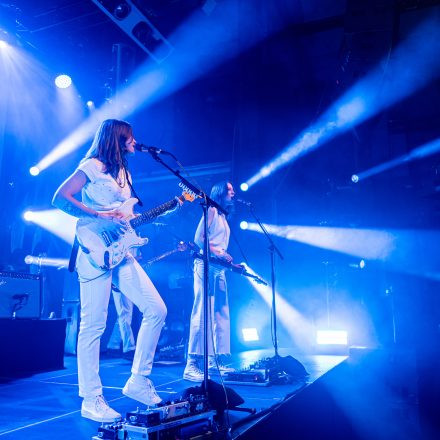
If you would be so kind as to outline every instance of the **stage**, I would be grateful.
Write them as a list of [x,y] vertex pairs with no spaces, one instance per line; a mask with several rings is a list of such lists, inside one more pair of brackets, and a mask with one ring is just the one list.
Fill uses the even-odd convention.
[[[415,388],[414,359],[410,352],[360,349],[351,348],[349,356],[337,355],[301,355],[290,349],[280,349],[281,356],[290,355],[302,363],[309,374],[306,379],[285,385],[254,386],[250,385],[228,385],[245,400],[241,407],[254,408],[257,414],[229,410],[226,417],[232,439],[249,439],[275,437],[294,438],[358,439],[362,438],[425,439],[420,433]],[[69,356],[64,359],[65,365],[64,369],[17,379],[2,378],[0,389],[0,437],[7,439],[55,439],[72,440],[93,438],[101,424],[80,417],[81,400],[78,396],[76,357]],[[101,365],[101,375],[104,386],[104,393],[110,405],[122,414],[146,408],[121,394],[122,388],[129,375],[130,362],[121,358],[104,356]],[[154,365],[152,379],[160,396],[166,401],[177,400],[184,390],[197,384],[182,379],[183,363],[164,364],[159,362]],[[232,366],[240,368],[272,354],[270,350],[253,350],[232,355]],[[218,376],[211,376],[214,381],[219,382]]]
[[[65,369],[39,374],[24,378],[5,381],[0,387],[0,436],[4,438],[42,439],[59,438],[69,440],[90,438],[95,435],[100,424],[80,417],[81,400],[78,396],[76,357],[68,355],[65,359]],[[346,356],[310,355],[297,358],[310,374],[305,381],[286,385],[256,386],[230,385],[246,402],[241,406],[254,408],[259,412],[278,404],[287,396],[297,392],[305,386],[309,385],[343,361]],[[130,373],[130,362],[124,359],[104,356],[100,369],[105,395],[110,405],[122,414],[142,406],[122,395],[121,390]],[[181,379],[184,365],[180,363],[168,365],[157,363],[153,369],[152,379],[160,396],[165,400],[176,400],[185,389],[198,384]],[[271,355],[270,351],[259,350],[240,353],[234,356],[232,365],[236,368],[243,367],[257,360]],[[228,411],[231,425],[249,414],[241,412]],[[248,426],[257,422],[256,420],[237,429],[236,435],[245,431]],[[281,355],[293,354],[290,350],[281,350]],[[219,378],[213,375],[212,379],[218,382]]]

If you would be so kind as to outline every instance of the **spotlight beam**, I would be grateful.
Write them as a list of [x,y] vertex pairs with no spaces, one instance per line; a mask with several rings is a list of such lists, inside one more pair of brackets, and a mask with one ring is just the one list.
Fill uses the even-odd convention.
[[401,165],[401,164],[421,159],[434,154],[438,153],[440,150],[440,138],[431,142],[419,147],[414,149],[409,153],[407,154],[378,165],[362,172],[356,173],[359,181],[373,176],[388,170]]
[[267,164],[262,167],[256,174],[247,180],[246,184],[250,187],[305,154],[311,152],[326,142],[368,119],[394,104],[416,92],[439,75],[440,71],[440,26],[436,17],[427,20],[414,31],[395,51],[389,60],[385,60],[376,68],[356,84],[329,108],[319,119],[316,123],[306,129],[279,154]]
[[[150,105],[178,90],[226,61],[236,56],[269,35],[255,31],[253,18],[255,14],[255,8],[252,0],[245,0],[240,3],[240,14],[244,17],[240,23],[240,32],[248,37],[244,39],[234,38],[235,34],[231,30],[231,17],[236,16],[237,1],[232,0],[225,0],[219,9],[214,27],[212,20],[207,20],[198,13],[193,14],[169,39],[175,48],[172,54],[157,67],[150,59],[145,62],[132,77],[131,85],[115,96],[110,103],[106,103],[102,108],[96,111],[72,133],[58,144],[54,149],[35,166],[42,170],[46,169],[61,158],[75,150],[91,139],[98,125],[103,119],[112,118],[125,118],[140,109]],[[276,11],[272,11],[273,15],[269,32],[274,32],[283,25],[283,19],[277,15]]]

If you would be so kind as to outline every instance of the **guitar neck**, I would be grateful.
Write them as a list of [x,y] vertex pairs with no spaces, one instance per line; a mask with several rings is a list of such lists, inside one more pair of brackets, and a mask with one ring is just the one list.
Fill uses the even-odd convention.
[[177,206],[178,202],[177,198],[183,202],[183,197],[182,196],[175,198],[143,213],[130,221],[131,226],[134,228],[140,227],[142,225],[151,222],[164,213],[173,209]]

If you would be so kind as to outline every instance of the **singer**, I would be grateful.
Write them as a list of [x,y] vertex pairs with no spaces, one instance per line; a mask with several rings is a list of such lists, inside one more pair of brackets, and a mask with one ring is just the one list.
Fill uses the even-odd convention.
[[[105,329],[110,294],[112,284],[139,308],[144,316],[139,330],[130,376],[122,391],[126,396],[148,405],[158,404],[161,400],[148,376],[151,372],[156,347],[167,312],[166,307],[158,292],[141,266],[130,253],[126,257],[119,265],[109,270],[99,269],[92,265],[87,256],[89,250],[80,248],[76,264],[80,285],[81,307],[81,318],[77,352],[78,366],[79,395],[83,398],[81,410],[82,416],[99,422],[113,422],[122,416],[110,407],[103,396],[103,389],[99,374],[100,339]],[[75,171],[57,190],[53,199],[53,205],[71,215],[81,218],[86,217],[106,225],[106,230],[117,233],[125,227],[122,212],[117,208],[130,197],[135,196],[128,167],[127,156],[134,154],[136,142],[131,125],[123,121],[110,119],[102,122],[96,134],[90,149]],[[75,196],[81,192],[83,201],[78,201]]]
[[[208,318],[208,367],[211,373],[233,371],[233,369],[225,366],[223,362],[225,355],[230,355],[230,321],[225,268],[210,265],[209,276],[209,306],[210,312]],[[204,266],[203,261],[195,259],[194,264],[194,300],[191,317],[187,362],[183,375],[184,379],[195,382],[202,382],[204,377],[201,367],[201,361],[203,353],[203,280]],[[217,208],[212,207],[208,208],[208,237],[210,252],[215,256],[229,263],[233,262],[232,258],[227,252],[229,242],[230,230],[227,220],[224,214],[218,212]],[[229,213],[233,205],[234,190],[231,182],[220,182],[213,186],[210,197]],[[203,217],[201,218],[196,231],[194,241],[202,249],[205,235]]]

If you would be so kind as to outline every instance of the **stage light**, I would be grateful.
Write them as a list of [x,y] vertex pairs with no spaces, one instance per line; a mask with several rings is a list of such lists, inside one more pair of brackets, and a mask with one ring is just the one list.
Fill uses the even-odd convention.
[[241,183],[240,187],[241,191],[246,192],[249,188],[248,184],[246,183]]
[[89,109],[94,108],[94,102],[90,100],[86,102],[86,105]]
[[38,167],[34,166],[33,166],[29,169],[29,173],[33,176],[35,176],[39,175],[40,171]]
[[9,47],[9,44],[4,40],[0,40],[0,49],[5,49]]
[[351,181],[354,183],[358,183],[359,179],[359,176],[357,174],[353,174],[351,177]]
[[24,220],[28,221],[32,221],[34,217],[34,213],[31,211],[25,211],[23,214],[23,216]]
[[123,20],[129,15],[131,11],[131,7],[128,3],[124,2],[122,2],[116,6],[113,12],[114,17],[119,20]]
[[62,75],[58,75],[55,79],[55,85],[59,88],[64,89],[70,87],[72,83],[72,81],[71,77],[65,74],[60,74]]
[[25,263],[29,265],[33,264],[34,265],[48,267],[57,267],[58,269],[67,268],[70,260],[63,258],[51,258],[41,255],[37,256],[27,255],[24,260]]
[[248,222],[246,221],[241,221],[240,223],[240,227],[243,231],[244,230],[248,229]]
[[348,345],[348,335],[347,331],[341,330],[318,330],[316,333],[316,343],[319,345]]
[[359,263],[359,267],[360,269],[364,269],[366,265],[365,260],[361,259]]
[[242,330],[243,340],[247,342],[255,341],[259,341],[259,337],[258,332],[256,328],[242,328]]

